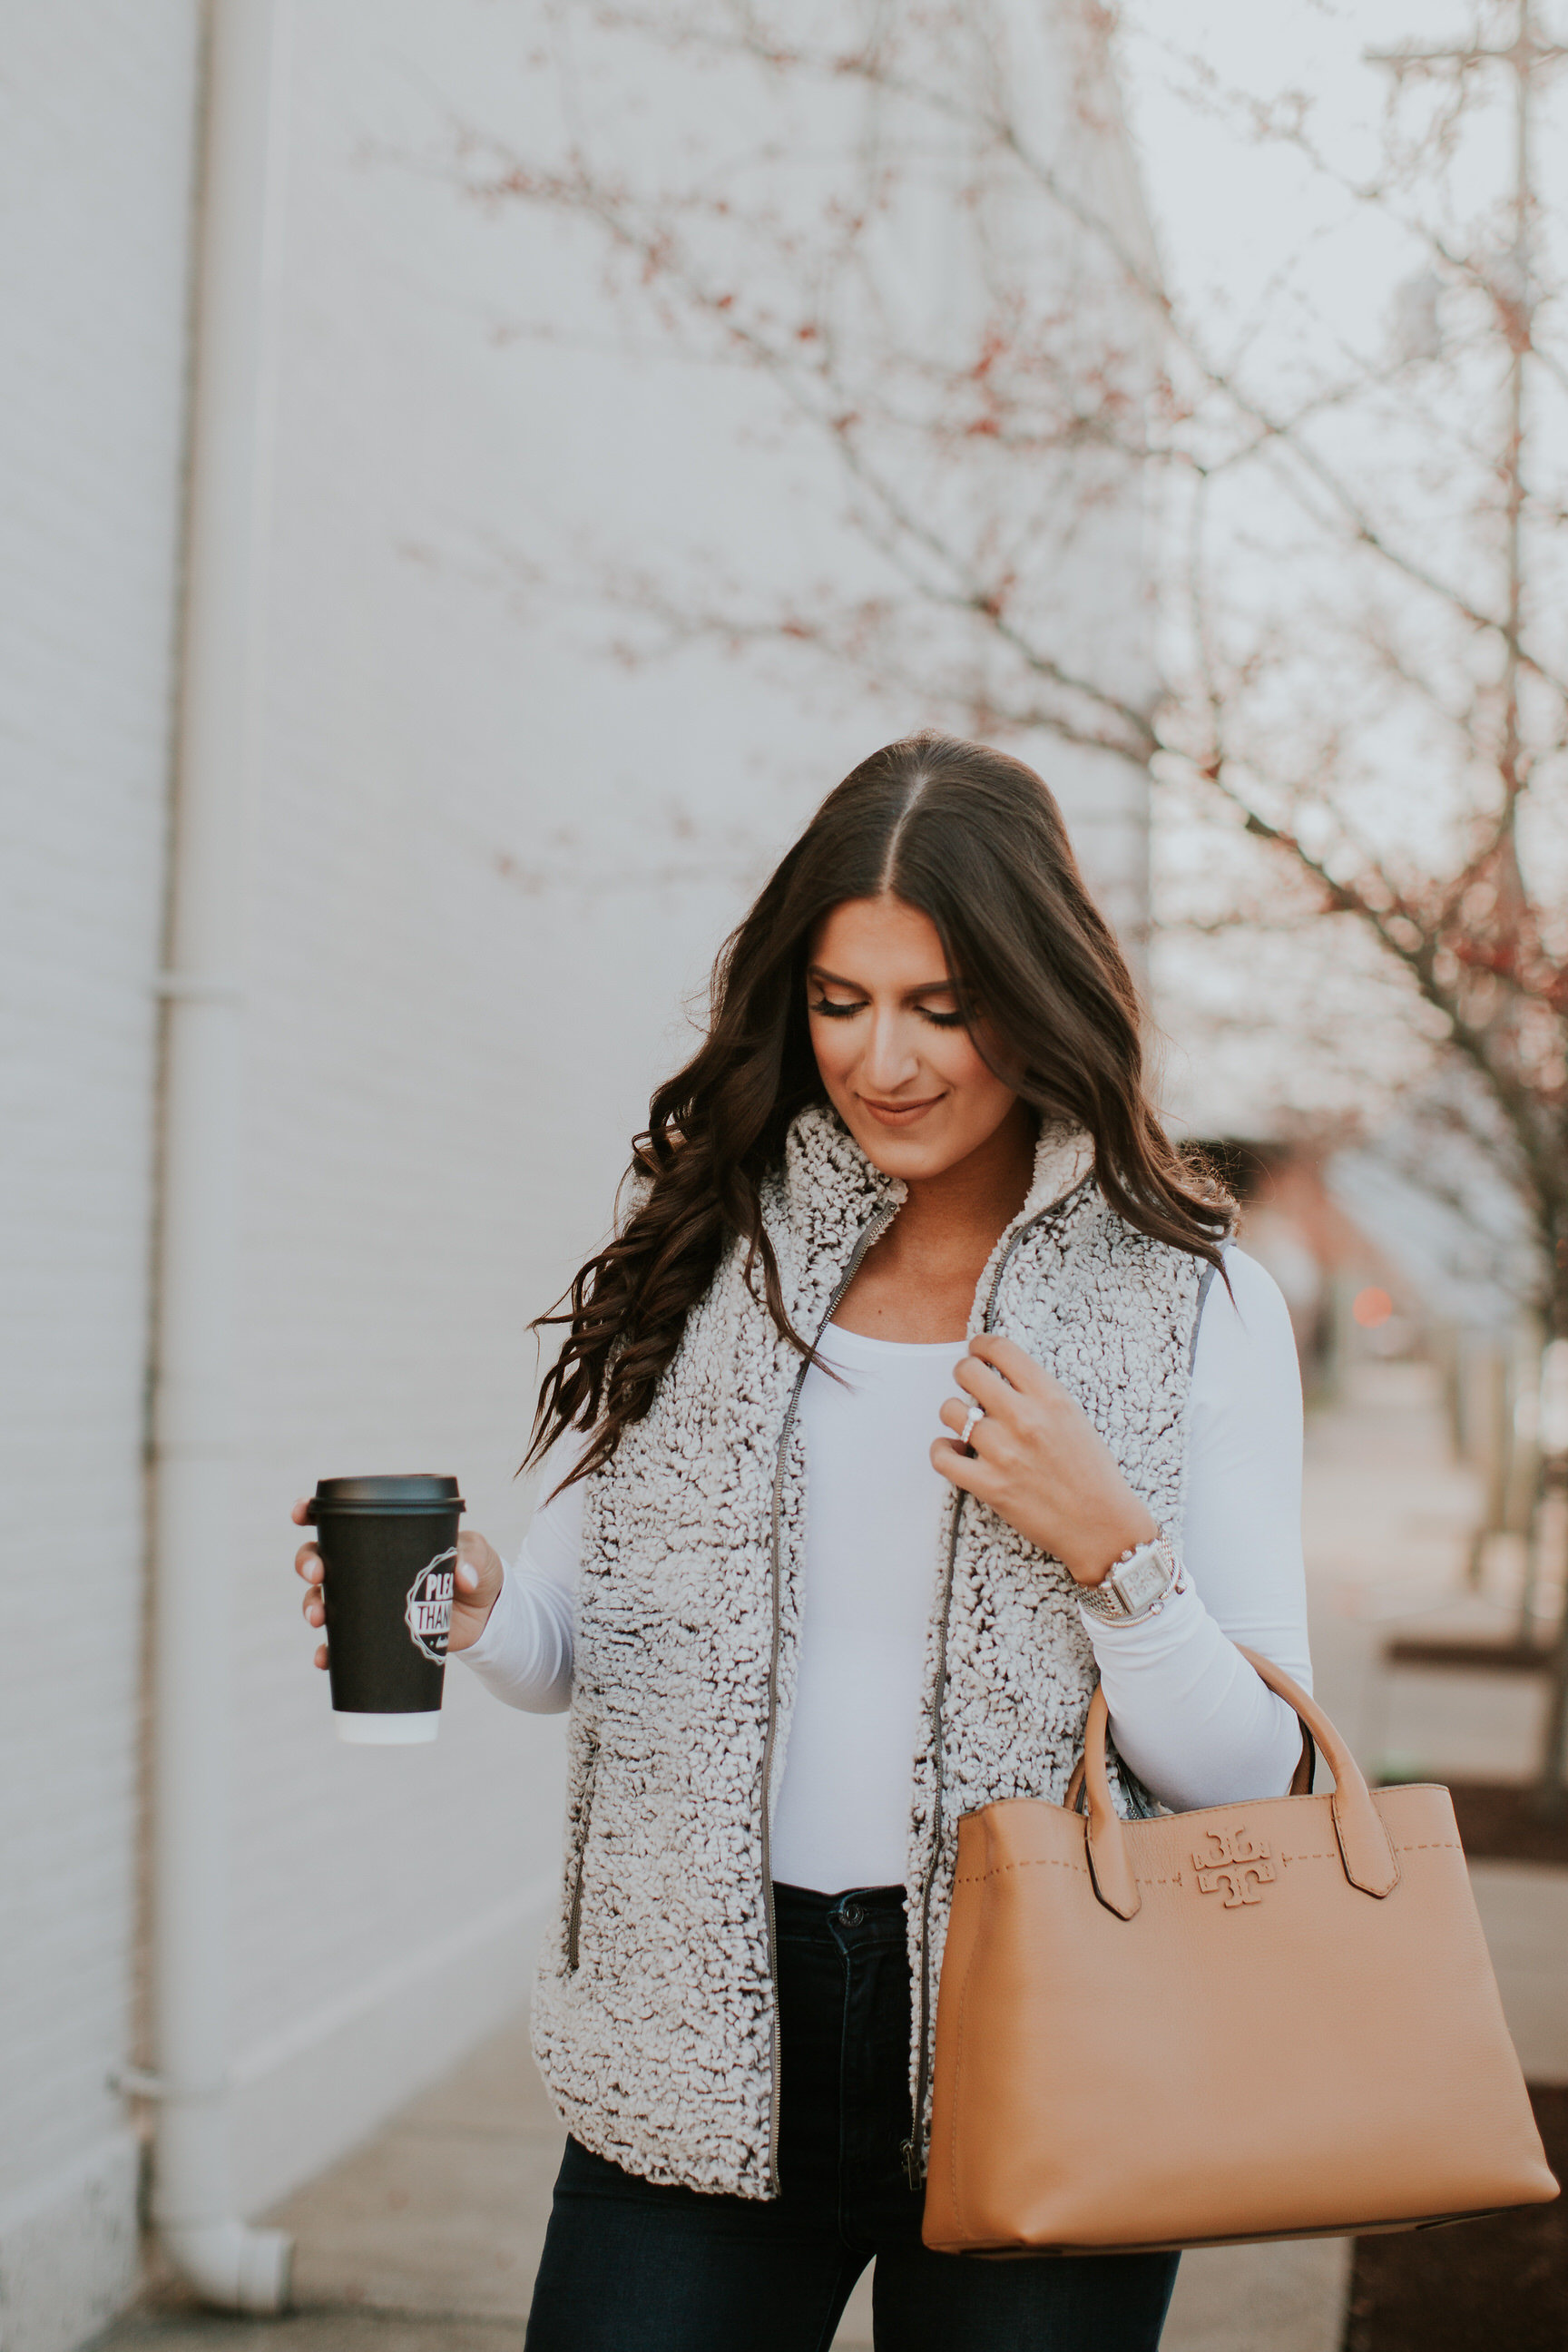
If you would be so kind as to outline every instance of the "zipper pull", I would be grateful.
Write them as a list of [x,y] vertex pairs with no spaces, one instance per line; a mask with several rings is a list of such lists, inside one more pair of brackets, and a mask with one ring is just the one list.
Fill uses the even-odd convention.
[[914,2139],[910,2137],[902,2144],[900,2154],[909,2187],[911,2192],[918,2191],[921,2184],[919,2172],[917,2156]]

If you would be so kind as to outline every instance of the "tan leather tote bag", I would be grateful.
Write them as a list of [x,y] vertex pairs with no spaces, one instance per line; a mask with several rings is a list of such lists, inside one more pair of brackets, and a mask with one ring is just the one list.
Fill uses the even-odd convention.
[[931,2140],[922,2235],[932,2249],[997,2255],[1130,2251],[1413,2227],[1552,2199],[1556,2193],[1502,2013],[1447,1790],[1427,1784],[1370,1790],[1323,1711],[1269,1662],[1246,1652],[1265,1683],[1297,1710],[1335,1776],[1333,1795],[1309,1794],[1310,1741],[1291,1795],[1124,1823],[1113,1811],[1106,1770],[1107,1703],[1098,1690],[1089,1714],[1081,1773],[1088,1820],[1069,1801],[1002,1801],[963,1817],[938,2003]]

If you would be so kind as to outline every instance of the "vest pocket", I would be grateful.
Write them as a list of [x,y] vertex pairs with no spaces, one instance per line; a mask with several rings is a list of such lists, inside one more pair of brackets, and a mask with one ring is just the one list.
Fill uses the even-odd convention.
[[567,1918],[567,1973],[576,1973],[579,1966],[579,1946],[584,1870],[599,1753],[596,1739],[585,1765],[584,1792],[579,1813],[575,1850],[572,1867],[571,1890]]

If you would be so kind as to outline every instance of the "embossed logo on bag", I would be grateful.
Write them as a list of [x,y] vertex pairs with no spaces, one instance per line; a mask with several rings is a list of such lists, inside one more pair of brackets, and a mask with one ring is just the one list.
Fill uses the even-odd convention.
[[1258,1846],[1245,1825],[1231,1832],[1205,1832],[1206,1839],[1216,1851],[1209,1855],[1194,1852],[1194,1864],[1201,1891],[1206,1894],[1226,1888],[1225,1908],[1258,1904],[1262,1886],[1275,1882],[1275,1871],[1268,1848]]

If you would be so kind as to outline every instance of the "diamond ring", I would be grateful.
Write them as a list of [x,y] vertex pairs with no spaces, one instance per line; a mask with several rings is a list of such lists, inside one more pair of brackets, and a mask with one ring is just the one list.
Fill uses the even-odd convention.
[[970,1444],[973,1432],[977,1423],[986,1417],[984,1409],[977,1402],[971,1404],[963,1424],[959,1443],[966,1447]]

